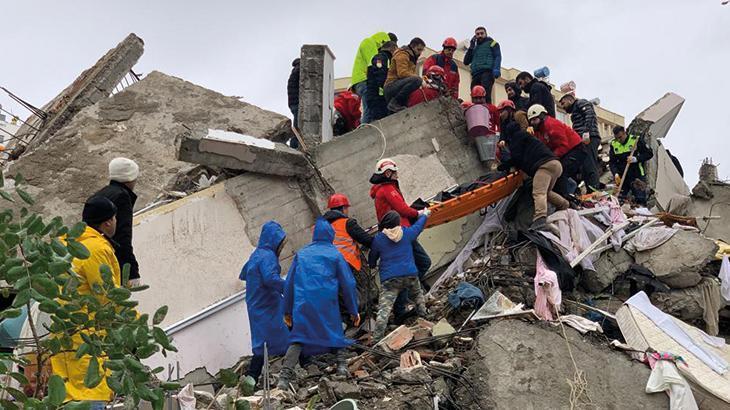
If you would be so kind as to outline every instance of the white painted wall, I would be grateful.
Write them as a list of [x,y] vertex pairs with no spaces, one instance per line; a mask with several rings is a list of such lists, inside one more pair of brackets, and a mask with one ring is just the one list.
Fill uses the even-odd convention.
[[169,309],[163,327],[189,317],[217,302],[242,290],[244,286],[238,277],[242,265],[255,248],[246,234],[245,223],[232,199],[225,193],[224,184],[218,184],[208,189],[141,215],[135,220],[134,235],[134,248],[139,264],[142,281],[151,288],[136,295],[142,312],[152,314],[159,306],[167,305]]

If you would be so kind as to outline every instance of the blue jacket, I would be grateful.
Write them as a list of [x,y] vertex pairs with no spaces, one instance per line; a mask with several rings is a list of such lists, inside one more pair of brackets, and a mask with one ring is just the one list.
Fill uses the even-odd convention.
[[284,314],[292,316],[292,327],[290,335],[290,342],[303,344],[304,350],[312,354],[320,353],[332,348],[340,348],[350,346],[354,341],[346,338],[343,331],[339,305],[338,292],[342,295],[347,311],[352,315],[358,314],[358,305],[355,279],[347,263],[339,251],[333,244],[335,233],[330,224],[324,218],[318,218],[315,224],[312,243],[308,244],[297,252],[288,273],[284,289]]
[[246,281],[246,301],[254,355],[262,355],[265,341],[268,345],[268,355],[284,355],[289,343],[289,331],[283,319],[282,295],[285,281],[280,277],[281,269],[276,251],[287,235],[277,222],[269,221],[263,225],[257,248],[243,267],[240,274],[239,279]]
[[418,276],[418,270],[416,266],[413,251],[413,244],[424,229],[428,217],[421,215],[415,224],[409,227],[403,227],[403,236],[400,241],[394,242],[390,239],[381,231],[374,237],[369,255],[369,262],[371,269],[376,266],[378,259],[380,259],[380,266],[379,271],[381,282],[397,277],[410,276]]

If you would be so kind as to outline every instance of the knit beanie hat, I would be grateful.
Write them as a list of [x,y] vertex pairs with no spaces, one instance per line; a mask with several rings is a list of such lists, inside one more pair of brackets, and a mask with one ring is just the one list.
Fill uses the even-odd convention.
[[127,158],[121,157],[117,157],[110,161],[109,166],[109,174],[110,180],[123,183],[134,181],[138,178],[139,172],[139,168],[136,162]]
[[86,201],[82,213],[82,221],[89,225],[97,225],[112,218],[117,212],[117,207],[112,201],[105,197],[101,196],[93,196]]
[[384,215],[379,224],[379,228],[381,231],[385,229],[391,229],[397,226],[400,226],[401,219],[399,214],[395,211],[389,211]]

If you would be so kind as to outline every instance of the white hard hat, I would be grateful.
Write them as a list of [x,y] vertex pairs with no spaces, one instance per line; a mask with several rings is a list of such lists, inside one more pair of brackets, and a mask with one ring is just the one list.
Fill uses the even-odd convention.
[[538,104],[533,104],[528,110],[527,114],[528,120],[530,120],[538,116],[543,113],[547,113],[547,110],[542,105]]
[[391,159],[389,158],[386,158],[379,160],[376,165],[376,174],[382,174],[386,171],[389,170],[397,172],[398,170],[397,164]]

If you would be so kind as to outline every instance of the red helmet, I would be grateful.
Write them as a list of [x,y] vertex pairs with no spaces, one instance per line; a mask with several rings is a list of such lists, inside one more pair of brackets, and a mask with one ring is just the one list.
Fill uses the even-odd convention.
[[437,65],[432,65],[434,66],[429,67],[426,73],[428,75],[438,75],[443,77],[445,74],[445,72],[443,68]]
[[486,97],[486,91],[484,87],[480,85],[477,85],[472,88],[471,92],[471,96],[472,98],[477,97]]
[[505,100],[501,102],[500,103],[497,108],[498,108],[499,111],[501,111],[508,107],[514,110],[516,110],[516,107],[513,101],[509,100]]
[[457,41],[453,37],[449,37],[445,39],[442,45],[443,48],[447,48],[448,47],[456,49],[457,47]]
[[342,207],[349,207],[350,203],[348,197],[343,194],[335,193],[329,198],[327,207],[330,209]]

